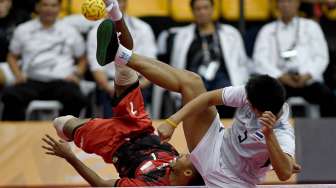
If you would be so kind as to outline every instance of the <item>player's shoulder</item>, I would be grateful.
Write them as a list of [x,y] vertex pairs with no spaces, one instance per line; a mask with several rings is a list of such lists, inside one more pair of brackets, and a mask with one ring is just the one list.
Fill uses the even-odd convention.
[[40,23],[39,23],[38,19],[33,19],[22,23],[17,26],[16,31],[17,32],[31,32],[33,30],[38,29],[36,28],[40,27]]
[[303,28],[308,29],[312,31],[312,34],[316,34],[315,31],[317,30],[321,30],[321,27],[318,22],[314,21],[314,20],[301,17],[299,18],[298,18],[300,22],[301,28]]
[[278,21],[276,20],[274,21],[273,21],[264,25],[260,30],[259,33],[265,34],[270,33],[271,33],[275,32],[276,26]]
[[238,29],[231,25],[227,24],[218,24],[217,26],[220,30],[229,34],[240,35],[240,31],[239,33]]

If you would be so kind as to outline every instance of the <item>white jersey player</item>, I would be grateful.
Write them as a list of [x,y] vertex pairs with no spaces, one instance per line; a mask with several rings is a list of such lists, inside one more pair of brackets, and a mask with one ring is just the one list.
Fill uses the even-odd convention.
[[[186,117],[192,114],[197,114],[212,105],[226,105],[238,108],[231,128],[225,129],[221,122],[218,114],[214,119],[208,130],[201,140],[194,149],[190,156],[191,161],[203,178],[207,186],[212,187],[255,187],[263,178],[272,165],[280,180],[287,180],[295,169],[300,167],[294,163],[293,157],[295,150],[295,142],[293,130],[288,120],[289,112],[289,107],[285,100],[285,93],[282,86],[274,79],[268,76],[263,75],[250,79],[246,86],[230,87],[202,94],[198,97],[186,105],[179,111],[169,118],[169,122],[163,125],[159,128],[159,132],[164,139],[170,137],[173,131],[172,126],[167,124],[171,122],[178,124]],[[260,89],[267,95],[257,96],[262,91],[254,92],[253,89]],[[251,99],[248,96],[249,90]],[[264,104],[257,104],[264,102]]]

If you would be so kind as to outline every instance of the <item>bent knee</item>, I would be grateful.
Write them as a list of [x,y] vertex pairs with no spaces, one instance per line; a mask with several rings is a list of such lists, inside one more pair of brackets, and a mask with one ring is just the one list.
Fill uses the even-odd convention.
[[71,115],[66,115],[68,116],[62,116],[54,119],[53,124],[57,132],[58,136],[64,140],[69,141],[73,140],[72,132],[69,131],[73,129],[71,128],[74,127],[75,123],[78,118],[75,117]]
[[187,79],[184,80],[183,86],[184,88],[182,89],[186,92],[189,92],[191,96],[192,95],[196,97],[202,93],[206,92],[206,90],[202,79],[201,76],[195,73],[190,71],[186,71],[187,75]]

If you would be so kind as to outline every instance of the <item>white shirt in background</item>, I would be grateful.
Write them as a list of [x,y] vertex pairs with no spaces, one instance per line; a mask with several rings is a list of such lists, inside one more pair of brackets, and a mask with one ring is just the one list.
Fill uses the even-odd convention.
[[[319,25],[314,21],[305,18],[295,17],[290,23],[286,24],[279,20],[275,21],[264,26],[259,33],[255,45],[253,59],[256,64],[255,68],[257,73],[268,74],[276,78],[289,71],[293,71],[294,70],[301,74],[310,73],[315,81],[322,81],[323,79],[322,75],[328,65],[329,59],[328,49],[325,37]],[[284,51],[293,50],[297,55],[286,62],[280,56]]]
[[66,24],[61,21],[57,21],[52,27],[44,29],[39,19],[34,19],[18,26],[14,33],[13,37],[10,44],[10,52],[16,55],[20,55],[22,59],[21,63],[22,69],[28,78],[40,81],[48,81],[58,79],[63,79],[72,74],[75,70],[75,58],[81,57],[85,52],[85,44],[81,35],[72,27]]
[[[132,35],[134,47],[133,51],[139,54],[149,57],[155,58],[157,54],[157,50],[154,35],[150,25],[139,19],[135,17],[125,16],[124,15],[124,19],[127,26],[131,35]],[[114,64],[110,63],[101,68],[96,59],[97,39],[97,30],[100,22],[89,32],[87,42],[87,53],[90,69],[91,71],[100,70],[104,69],[107,74],[109,78],[114,78]]]
[[[270,167],[269,158],[266,143],[263,134],[259,132],[261,127],[256,116],[252,111],[247,101],[244,86],[237,86],[224,88],[222,96],[226,105],[238,108],[231,128],[225,129],[221,123],[218,115],[217,115],[208,131],[190,155],[192,162],[203,178],[208,187],[239,188],[245,188],[254,187],[262,181]],[[294,156],[295,150],[294,130],[288,122],[289,106],[285,103],[282,108],[281,115],[274,128],[275,135],[282,150],[289,155]]]

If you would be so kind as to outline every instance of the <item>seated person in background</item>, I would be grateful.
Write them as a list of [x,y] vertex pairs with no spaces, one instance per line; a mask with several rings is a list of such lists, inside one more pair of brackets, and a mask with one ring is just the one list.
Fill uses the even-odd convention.
[[8,52],[9,44],[13,34],[14,30],[15,29],[17,25],[30,19],[30,15],[26,14],[22,11],[18,10],[14,10],[12,4],[12,0],[0,0],[0,88],[1,88],[11,80],[12,74],[9,68],[7,63],[5,63]]
[[[25,110],[30,101],[37,99],[42,100],[58,100],[64,105],[61,114],[79,115],[79,111],[86,105],[86,99],[81,92],[78,84],[81,74],[85,71],[86,62],[84,54],[85,50],[85,44],[80,34],[73,28],[56,19],[60,10],[60,0],[39,0],[36,7],[38,14],[37,18],[22,24],[18,26],[10,43],[10,51],[8,55],[7,61],[16,78],[16,84],[5,89],[2,98],[4,105],[3,120],[24,120],[25,116]],[[75,59],[79,60],[76,67],[75,63]],[[19,59],[21,59],[21,65],[17,64]]]
[[299,17],[297,16],[300,0],[277,0],[277,4],[280,12],[280,19],[268,24],[263,27],[258,35],[255,46],[253,58],[255,63],[256,72],[263,74],[268,74],[278,79],[284,85],[287,92],[287,97],[300,96],[311,103],[320,105],[320,109],[322,117],[336,116],[336,110],[333,109],[336,105],[336,98],[328,87],[323,83],[323,74],[329,62],[328,47],[322,31],[319,25],[314,21]]
[[[103,106],[103,117],[108,118],[112,116],[111,96],[113,95],[113,84],[108,80],[113,80],[115,76],[114,71],[115,68],[113,63],[107,65],[103,67],[98,64],[96,59],[97,39],[96,41],[97,30],[99,23],[89,32],[87,44],[87,56],[89,63],[89,67],[93,74],[94,78],[99,86],[104,92],[98,94]],[[135,17],[129,16],[125,13],[126,9],[128,5],[126,0],[118,0],[119,6],[123,16],[125,24],[128,26],[129,31],[133,38],[134,48],[133,50],[138,53],[150,57],[156,57],[157,50],[155,42],[155,38],[153,32],[151,28],[148,24],[141,20]],[[145,78],[141,77],[140,80],[140,86],[142,89],[146,103],[146,106],[150,104],[151,90],[150,83]]]
[[[195,22],[187,26],[174,28],[163,32],[159,37],[159,55],[166,54],[167,58],[162,60],[167,62],[171,65],[178,68],[186,69],[199,74],[203,80],[207,90],[213,90],[233,85],[233,86],[245,84],[249,76],[248,65],[248,59],[245,50],[242,38],[238,30],[231,26],[226,24],[221,24],[212,20],[212,16],[214,11],[214,0],[191,0],[190,5],[193,14],[195,18]],[[221,117],[232,117],[234,112],[234,108],[221,106],[217,108]]]

